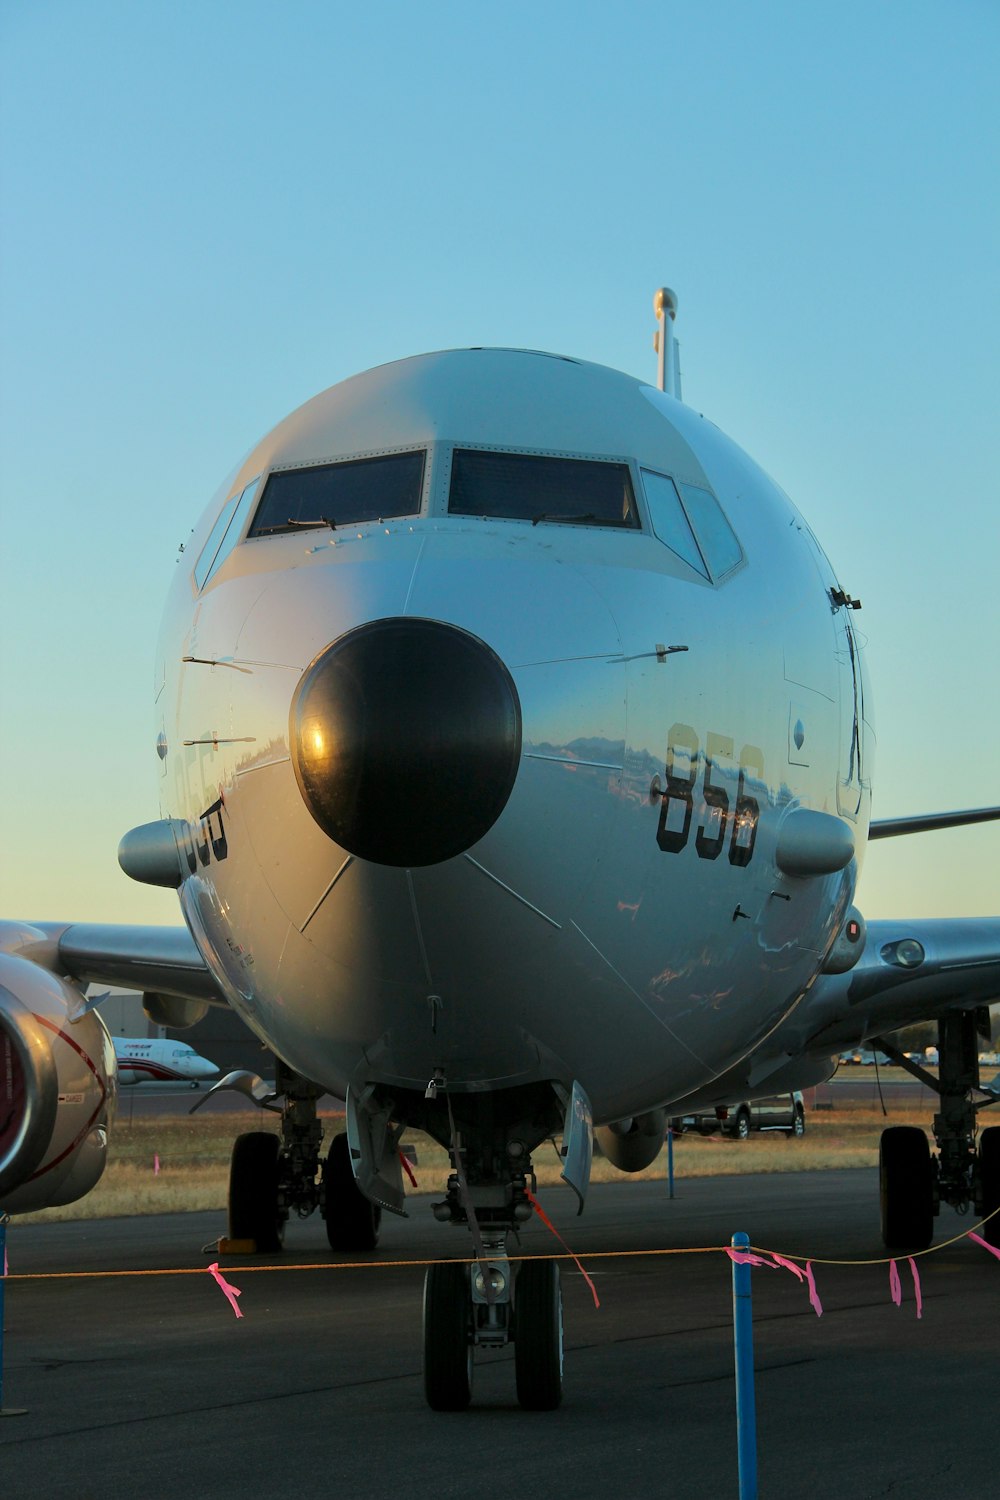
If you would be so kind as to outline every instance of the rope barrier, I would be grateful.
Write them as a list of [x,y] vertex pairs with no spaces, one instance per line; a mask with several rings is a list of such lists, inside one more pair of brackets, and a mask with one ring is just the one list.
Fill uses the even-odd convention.
[[[228,1264],[227,1270],[238,1269],[239,1275],[276,1273],[381,1270],[431,1266],[449,1263],[478,1264],[477,1256],[464,1258],[444,1257],[385,1260],[256,1265]],[[5,1278],[10,1283],[32,1281],[126,1278],[157,1276],[203,1276],[207,1267],[199,1267],[12,1273]],[[648,1249],[583,1251],[585,1260],[657,1258],[672,1256],[729,1253],[731,1246],[723,1244],[692,1247],[663,1247]],[[845,1266],[892,1265],[901,1255],[849,1259],[826,1258],[789,1252],[780,1252],[784,1259],[814,1265]],[[1000,1213],[998,1208],[963,1232],[924,1250],[907,1252],[904,1258],[913,1259],[939,1253],[965,1238],[973,1237],[1000,1259],[1000,1252],[979,1238],[976,1233]],[[562,1261],[578,1259],[572,1252],[544,1255],[508,1255],[511,1264],[535,1258]],[[767,1248],[751,1244],[748,1248],[753,1253],[773,1256],[779,1253]]]

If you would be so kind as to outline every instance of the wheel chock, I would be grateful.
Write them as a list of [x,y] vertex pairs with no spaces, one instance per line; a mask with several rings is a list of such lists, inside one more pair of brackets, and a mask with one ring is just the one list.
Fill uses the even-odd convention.
[[257,1241],[250,1239],[232,1239],[221,1236],[217,1243],[218,1253],[222,1255],[254,1255],[258,1253]]

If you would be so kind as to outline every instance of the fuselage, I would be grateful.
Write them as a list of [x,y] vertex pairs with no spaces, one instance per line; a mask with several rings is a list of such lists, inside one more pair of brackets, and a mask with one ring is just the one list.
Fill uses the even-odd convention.
[[[293,413],[254,449],[214,499],[180,560],[164,618],[155,681],[162,812],[191,826],[181,904],[197,943],[236,1011],[289,1065],[337,1094],[369,1084],[420,1090],[437,1073],[458,1091],[581,1079],[599,1121],[619,1118],[688,1095],[747,1056],[799,1001],[838,935],[854,891],[867,831],[872,748],[870,703],[857,644],[835,575],[800,514],[776,485],[707,420],[644,383],[598,366],[523,351],[461,350],[398,362],[337,385]],[[434,743],[423,690],[388,680],[400,706],[394,734],[373,730],[356,755],[382,761],[378,817],[340,792],[332,823],[310,791],[307,736],[323,737],[302,715],[303,692],[347,642],[364,641],[367,680],[351,687],[359,716],[380,675],[377,652],[403,639],[426,654],[429,685],[440,638],[443,675],[452,673],[449,642],[472,643],[511,689],[518,719],[511,778],[488,827],[473,735],[464,802],[459,748],[440,830],[431,812],[387,863],[353,829],[407,827],[409,794]],[[281,479],[381,458],[415,473],[411,513],[285,527]],[[825,814],[853,833],[854,856],[835,870],[790,874],[775,858],[790,814],[805,807]],[[573,514],[564,496],[576,484],[624,487],[624,515],[601,518],[588,491]],[[519,475],[537,490],[531,504],[509,501]],[[474,840],[448,853],[452,822]],[[543,499],[547,473],[561,494],[550,510]]]

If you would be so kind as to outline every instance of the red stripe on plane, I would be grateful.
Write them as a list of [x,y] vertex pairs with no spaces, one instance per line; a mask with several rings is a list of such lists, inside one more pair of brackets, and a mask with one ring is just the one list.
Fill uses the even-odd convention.
[[90,1118],[68,1147],[50,1162],[31,1175],[25,1182],[32,1182],[49,1172],[76,1150],[99,1116],[107,1097],[107,1089],[93,1061],[74,1039],[58,1026],[47,1018],[36,1013],[32,1013],[37,1021],[51,1031],[77,1053],[90,1069],[101,1091],[101,1096],[95,1109]]

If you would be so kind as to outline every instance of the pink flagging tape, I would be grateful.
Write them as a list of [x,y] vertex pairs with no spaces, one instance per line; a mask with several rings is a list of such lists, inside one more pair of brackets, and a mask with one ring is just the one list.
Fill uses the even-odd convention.
[[411,1185],[416,1189],[418,1185],[417,1180],[409,1161],[403,1152],[399,1151],[399,1158],[402,1166],[406,1173]]
[[794,1262],[774,1252],[770,1252],[775,1263],[779,1266],[786,1269],[791,1272],[801,1281],[806,1280],[805,1273],[801,1267]]
[[893,1301],[896,1306],[900,1306],[902,1299],[902,1291],[900,1279],[896,1261],[892,1258],[889,1263],[889,1272],[890,1294]]
[[553,1224],[530,1189],[525,1187],[526,1196],[543,1223],[563,1246],[579,1270],[591,1292],[596,1309],[600,1307],[600,1303],[596,1287],[577,1256],[572,1252],[567,1244]]
[[819,1317],[823,1315],[823,1308],[815,1284],[811,1263],[807,1263],[804,1270],[789,1259],[774,1252],[768,1251],[765,1256],[742,1251],[737,1251],[727,1247],[726,1252],[733,1262],[772,1269],[785,1269],[794,1274],[799,1281],[805,1281],[808,1285],[810,1302]]
[[807,1262],[805,1269],[805,1277],[808,1285],[810,1302],[819,1318],[823,1315],[823,1308],[815,1283],[811,1262]]
[[160,1169],[160,1160],[158,1154],[154,1154],[154,1162],[153,1169],[154,1175],[159,1175]]
[[922,1318],[922,1295],[920,1278],[916,1263],[913,1257],[908,1257],[908,1261],[912,1275],[915,1296],[916,1308],[916,1315],[918,1319]]
[[236,1300],[242,1295],[241,1289],[237,1288],[226,1280],[219,1271],[218,1262],[210,1265],[207,1269],[221,1289],[229,1302],[237,1318],[244,1317]]
[[981,1246],[1000,1260],[1000,1249],[988,1243],[984,1238],[972,1231],[968,1231],[966,1236]]
[[737,1250],[727,1247],[726,1252],[730,1259],[737,1264],[742,1264],[773,1269],[777,1268],[775,1261],[766,1259],[762,1256],[745,1251]]

